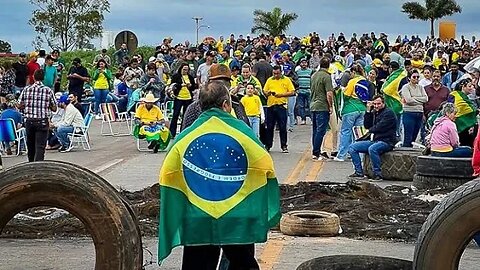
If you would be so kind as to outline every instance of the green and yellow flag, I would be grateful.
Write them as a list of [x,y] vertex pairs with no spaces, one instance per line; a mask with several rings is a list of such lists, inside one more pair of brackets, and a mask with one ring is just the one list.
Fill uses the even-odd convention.
[[477,122],[476,114],[476,110],[472,102],[464,92],[458,91],[452,91],[450,94],[449,101],[454,103],[457,110],[455,124],[456,122],[457,130],[460,133],[464,131],[469,128],[473,127]]
[[242,244],[266,242],[269,229],[277,225],[281,217],[279,188],[274,171],[273,160],[252,131],[245,123],[218,109],[212,109],[203,113],[194,124],[179,134],[174,144],[165,158],[160,175],[160,212],[158,257],[160,261],[166,258],[175,246]]
[[396,115],[403,113],[403,107],[400,96],[399,91],[399,86],[402,79],[406,77],[406,71],[403,69],[398,69],[388,76],[384,84],[382,85],[381,92],[384,93],[386,106],[393,110]]

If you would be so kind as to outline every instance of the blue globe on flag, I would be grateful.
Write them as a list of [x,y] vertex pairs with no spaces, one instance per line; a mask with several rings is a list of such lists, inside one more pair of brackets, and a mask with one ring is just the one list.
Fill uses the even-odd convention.
[[184,177],[189,188],[194,193],[201,198],[211,201],[220,201],[225,200],[231,197],[239,191],[243,184],[247,174],[248,164],[247,156],[242,146],[233,138],[227,135],[219,133],[211,133],[199,137],[192,141],[187,148],[183,157],[182,161]]

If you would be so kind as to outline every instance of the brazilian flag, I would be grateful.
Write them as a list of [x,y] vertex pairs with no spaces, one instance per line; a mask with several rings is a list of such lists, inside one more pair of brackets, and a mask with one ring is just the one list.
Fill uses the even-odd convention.
[[202,114],[193,124],[179,135],[165,158],[160,174],[160,211],[158,261],[164,260],[175,246],[245,244],[266,242],[269,229],[277,225],[281,217],[279,187],[274,171],[273,160],[252,131],[245,123],[235,118],[230,114],[218,109],[210,109]]
[[457,110],[455,123],[457,128],[458,133],[460,133],[471,127],[475,126],[477,122],[476,114],[476,110],[474,105],[467,95],[461,91],[452,91],[449,96],[449,100],[453,102]]

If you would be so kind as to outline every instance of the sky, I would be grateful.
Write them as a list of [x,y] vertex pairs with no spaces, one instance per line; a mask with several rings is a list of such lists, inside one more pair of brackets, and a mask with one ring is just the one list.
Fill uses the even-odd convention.
[[[354,31],[358,34],[373,31],[377,33],[384,32],[389,34],[389,39],[394,39],[398,34],[419,35],[423,38],[429,34],[429,22],[408,19],[407,15],[401,12],[401,5],[407,0],[342,0],[338,1],[324,0],[278,0],[274,1],[262,0],[217,1],[209,0],[196,1],[192,0],[110,0],[111,6],[110,12],[105,15],[104,30],[117,33],[123,30],[133,31],[138,37],[140,45],[158,45],[164,37],[171,36],[176,44],[188,40],[195,42],[196,25],[192,17],[197,16],[203,17],[201,24],[211,26],[200,28],[200,37],[207,36],[219,37],[221,35],[227,36],[231,33],[246,35],[250,33],[253,22],[253,9],[271,10],[275,6],[279,7],[285,12],[294,12],[298,14],[298,19],[292,23],[287,34],[298,36],[302,36],[315,31],[323,38],[333,33],[344,32],[349,38]],[[28,51],[32,50],[32,42],[35,36],[32,26],[28,25],[34,6],[27,0],[0,0],[0,39],[10,42],[13,52]],[[454,21],[457,25],[457,36],[464,35],[469,38],[473,35],[477,35],[479,30],[476,26],[479,4],[478,0],[457,0],[463,9],[462,13],[444,19]],[[94,44],[99,48],[100,42],[95,40]]]

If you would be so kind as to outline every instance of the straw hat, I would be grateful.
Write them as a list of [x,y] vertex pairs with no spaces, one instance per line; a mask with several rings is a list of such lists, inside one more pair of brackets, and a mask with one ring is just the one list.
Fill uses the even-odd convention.
[[152,93],[148,93],[145,98],[142,98],[141,101],[147,103],[154,103],[158,101],[158,98],[155,98],[153,94]]

